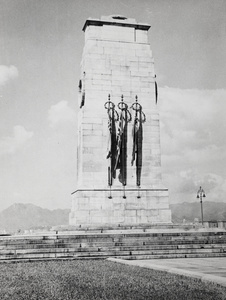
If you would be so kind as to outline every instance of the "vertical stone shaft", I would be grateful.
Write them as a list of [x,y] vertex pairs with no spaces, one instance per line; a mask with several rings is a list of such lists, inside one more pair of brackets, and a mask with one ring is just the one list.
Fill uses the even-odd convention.
[[[147,35],[150,25],[137,23],[134,19],[130,19],[119,17],[102,17],[101,20],[88,19],[83,28],[85,35],[85,43],[81,65],[81,74],[82,90],[79,102],[80,109],[78,115],[77,177],[77,190],[74,194],[70,219],[71,224],[121,223],[171,222],[168,201],[168,190],[162,186],[161,177],[161,163],[159,117],[156,107],[155,98],[155,81],[154,62]],[[132,149],[132,121],[128,126],[128,152],[127,162],[128,168],[127,175],[126,200],[122,200],[122,187],[117,178],[113,181],[112,193],[113,199],[108,199],[108,163],[107,157],[108,134],[108,121],[107,112],[103,105],[108,101],[108,94],[112,95],[110,100],[117,106],[123,94],[126,105],[130,108],[137,95],[146,117],[146,121],[143,125],[143,162],[141,180],[141,200],[137,200],[136,173],[135,166],[131,167]],[[130,110],[134,119],[134,111]]]

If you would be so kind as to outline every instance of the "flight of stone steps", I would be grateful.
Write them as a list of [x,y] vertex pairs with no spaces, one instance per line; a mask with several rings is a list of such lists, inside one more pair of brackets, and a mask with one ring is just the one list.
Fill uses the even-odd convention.
[[203,230],[162,229],[156,229],[144,227],[138,228],[129,228],[91,229],[81,229],[74,231],[56,232],[50,232],[30,235],[6,236],[0,236],[0,261],[31,260],[58,259],[101,259],[111,257],[116,257],[124,259],[146,259],[198,257],[219,257],[226,256],[226,231],[212,230],[203,229]]

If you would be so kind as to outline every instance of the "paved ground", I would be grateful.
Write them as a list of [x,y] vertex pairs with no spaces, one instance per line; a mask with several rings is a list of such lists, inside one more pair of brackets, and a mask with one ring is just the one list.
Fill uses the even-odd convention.
[[164,271],[197,278],[201,279],[203,281],[209,281],[214,282],[221,285],[226,286],[226,258],[191,258],[169,259],[164,259],[142,260],[129,260],[115,259],[111,258],[108,260],[114,261],[120,263],[142,267],[147,268]]

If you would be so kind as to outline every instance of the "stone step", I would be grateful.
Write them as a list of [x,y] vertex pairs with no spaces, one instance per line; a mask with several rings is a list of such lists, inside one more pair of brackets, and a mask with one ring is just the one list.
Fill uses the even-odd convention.
[[141,256],[150,255],[166,255],[173,254],[171,255],[177,254],[181,254],[185,255],[192,254],[198,254],[215,253],[226,253],[226,251],[224,252],[224,250],[220,249],[180,249],[176,250],[155,250],[157,251],[149,250],[143,250],[135,251],[137,250],[129,251],[117,251],[113,250],[113,251],[93,252],[81,252],[76,254],[81,257],[84,256],[93,256],[91,257],[100,256],[109,256],[130,256],[143,255]]
[[133,239],[124,239],[123,242],[119,241],[108,241],[82,242],[78,240],[75,242],[68,242],[68,240],[55,240],[51,243],[47,243],[40,241],[38,243],[34,243],[27,240],[28,243],[15,243],[17,244],[10,243],[0,246],[0,251],[6,249],[15,249],[13,250],[22,249],[40,249],[47,248],[45,249],[58,248],[70,248],[75,247],[73,248],[90,247],[103,247],[107,248],[118,247],[142,247],[146,246],[148,247],[163,248],[170,247],[174,248],[181,247],[188,248],[193,246],[191,245],[197,245],[197,247],[208,245],[222,245],[226,244],[226,239],[212,240],[214,239],[208,240],[200,240],[202,239],[193,240],[173,241],[169,241],[140,239],[141,240]]
[[32,254],[36,255],[40,254],[40,255],[49,253],[50,255],[54,253],[57,254],[59,253],[68,255],[70,253],[79,256],[96,256],[103,255],[107,256],[114,255],[144,255],[148,254],[155,255],[155,254],[162,255],[171,253],[172,254],[179,254],[202,253],[210,252],[215,253],[219,253],[226,252],[226,247],[218,247],[213,247],[201,248],[189,248],[159,249],[137,248],[139,249],[129,248],[131,249],[117,248],[112,249],[106,248],[63,248],[41,249],[30,249],[8,250],[2,250],[0,255],[0,259],[6,256],[18,256],[18,259],[22,255],[28,255]]
[[126,237],[114,237],[113,240],[115,242],[124,242],[129,243],[135,241],[141,241],[139,240],[145,241],[156,242],[161,241],[166,243],[171,242],[175,243],[187,241],[192,241],[190,242],[197,241],[212,241],[217,242],[215,241],[221,240],[226,241],[226,237],[213,236],[211,237],[194,237],[172,238],[168,239],[163,237],[164,238],[158,237],[160,238],[152,237],[145,237],[147,236],[139,237],[128,237],[124,236]]
[[159,240],[155,241],[149,240],[139,240],[141,241],[136,240],[132,241],[116,242],[114,243],[119,246],[128,245],[135,245],[133,246],[140,245],[177,245],[181,245],[200,244],[222,244],[226,243],[226,240],[203,240],[199,239],[201,240],[192,240],[186,241],[188,240],[178,241],[163,241]]
[[159,251],[163,250],[167,251],[176,250],[174,251],[184,250],[188,251],[191,249],[219,249],[226,250],[226,244],[219,244],[221,245],[213,244],[211,245],[207,244],[203,245],[203,244],[190,245],[150,245],[128,246],[112,246],[110,247],[106,245],[102,245],[102,247],[92,246],[94,247],[82,246],[73,247],[73,244],[69,247],[54,247],[48,248],[44,247],[36,248],[17,248],[19,249],[12,248],[10,249],[6,248],[1,250],[0,255],[3,254],[29,253],[37,253],[68,252],[95,252],[102,251],[100,252],[107,251],[147,251],[145,250],[152,251],[152,250]]
[[220,237],[222,236],[211,238],[205,238],[201,237],[193,239],[173,240],[158,239],[146,237],[140,238],[127,238],[124,236],[119,238],[114,237],[110,239],[96,239],[98,240],[84,239],[80,240],[80,239],[73,240],[69,239],[65,239],[35,240],[15,240],[15,244],[13,240],[9,241],[5,241],[5,243],[0,245],[0,251],[4,249],[21,249],[26,248],[24,249],[37,248],[50,248],[55,247],[57,248],[62,247],[66,248],[67,247],[78,247],[85,246],[89,247],[94,246],[103,246],[105,245],[109,247],[116,246],[128,246],[151,245],[179,245],[202,244],[222,244],[226,243],[226,239]]
[[105,235],[83,236],[77,235],[79,236],[53,236],[35,237],[23,238],[25,239],[14,237],[3,239],[2,237],[0,240],[0,247],[4,246],[13,245],[19,245],[23,244],[25,245],[42,244],[51,245],[63,243],[67,242],[68,243],[78,243],[89,242],[91,243],[112,242],[129,243],[141,241],[141,240],[145,242],[149,241],[153,243],[160,241],[163,243],[170,243],[168,242],[177,243],[188,241],[194,242],[197,241],[208,241],[215,242],[220,241],[218,242],[226,241],[226,235],[219,234],[203,235],[189,235],[185,236],[185,235],[180,236],[176,235],[172,236],[167,236],[161,235],[155,236],[143,233],[145,234],[133,235],[128,234],[107,236]]
[[151,245],[133,246],[122,246],[118,247],[116,246],[111,248],[106,246],[99,249],[106,249],[113,250],[113,249],[118,251],[125,250],[131,251],[132,250],[170,250],[189,249],[226,249],[226,244],[211,244],[213,245],[207,244],[197,244],[195,245],[192,244],[188,245]]
[[118,256],[114,257],[117,258],[127,260],[140,260],[157,259],[164,259],[189,258],[199,258],[218,257],[226,257],[226,253],[195,253],[197,254],[191,253],[193,254],[176,254],[154,255],[142,255],[124,256]]
[[[85,252],[85,254],[80,253],[76,252],[56,252],[50,253],[52,252],[47,252],[45,253],[15,253],[0,255],[0,261],[22,259],[33,259],[52,258],[79,258],[77,257],[83,258],[87,257],[94,258],[98,257],[102,258],[106,258],[110,256],[117,256],[116,252]],[[122,255],[128,255],[128,253],[122,252]]]
[[[208,236],[225,236],[226,238],[226,231],[215,231],[201,232],[195,231],[175,232],[156,233],[150,232],[142,232],[124,231],[126,232],[118,233],[111,232],[107,233],[102,233],[96,234],[98,233],[92,234],[88,233],[82,234],[76,233],[78,234],[71,234],[63,235],[65,234],[56,235],[55,238],[61,239],[65,239],[70,238],[68,239],[87,238],[99,238],[103,237],[104,238],[121,237],[125,236],[130,237],[143,237],[145,237],[143,236],[155,238],[153,237],[159,238],[157,237],[165,238],[163,237],[168,238],[172,237],[174,238],[181,237],[179,238],[187,237],[191,237],[198,236],[196,237],[203,236],[201,237]],[[45,238],[47,239],[51,236],[47,236]],[[52,238],[54,238],[55,237],[53,235]]]
[[217,237],[221,236],[221,238],[226,237],[226,231],[222,231],[198,232],[170,232],[164,233],[142,232],[138,233],[134,232],[116,233],[107,233],[109,234],[102,233],[96,234],[98,233],[92,234],[89,233],[85,234],[67,234],[55,235],[57,234],[42,235],[34,236],[36,235],[28,236],[5,236],[0,238],[0,244],[5,243],[6,240],[9,244],[11,241],[18,242],[22,242],[26,243],[27,240],[37,241],[40,240],[44,241],[47,243],[51,240],[61,239],[65,240],[66,239],[72,240],[93,239],[106,239],[127,237],[128,238],[134,238],[145,237],[167,239],[181,239],[190,237],[191,239],[200,237],[204,238],[204,237],[208,236]]
[[5,254],[0,256],[0,260],[2,261],[11,260],[15,260],[26,259],[30,260],[37,259],[46,259],[63,258],[69,258],[67,257],[73,258],[75,255],[72,253],[65,253],[67,252],[61,253],[63,252],[57,253],[52,253],[46,252],[48,253],[30,253],[14,254],[8,255],[10,254]]
[[110,257],[116,257],[124,259],[144,259],[167,258],[191,257],[226,257],[226,252],[211,252],[213,251],[191,252],[187,253],[186,251],[182,252],[163,252],[165,253],[153,252],[151,253],[143,251],[125,252],[116,253],[115,251],[107,252],[86,252],[82,253],[66,252],[59,252],[49,253],[51,252],[43,253],[28,253],[12,254],[10,255],[6,254],[0,256],[1,261],[26,259],[30,260],[37,259],[60,259],[64,258],[77,259],[84,259],[89,258],[98,259]]
[[144,259],[149,256],[153,258],[158,257],[174,257],[193,255],[197,255],[200,257],[205,257],[209,255],[223,256],[226,252],[226,232],[217,232],[212,231],[208,232],[185,232],[149,233],[145,232],[141,233],[134,232],[111,234],[98,233],[90,234],[72,234],[29,236],[9,236],[0,238],[0,261],[22,259],[28,260],[37,259],[54,259],[69,258],[67,259],[92,258],[121,257],[127,257],[127,259]]
[[9,250],[30,249],[47,249],[70,248],[78,249],[85,248],[100,248],[107,249],[111,248],[124,249],[129,248],[127,249],[136,248],[161,249],[166,249],[189,248],[194,247],[192,248],[209,247],[213,247],[213,245],[222,247],[224,244],[191,244],[171,245],[167,244],[161,245],[163,244],[150,244],[146,243],[142,242],[144,243],[137,243],[136,245],[132,244],[114,243],[98,243],[94,244],[84,243],[80,244],[80,243],[75,244],[71,243],[72,244],[65,244],[45,245],[41,244],[31,245],[13,245],[1,246],[0,249],[1,252],[5,250]]
[[110,231],[131,230],[141,230],[145,229],[152,230],[162,230],[160,231],[169,230],[190,230],[198,227],[193,224],[175,224],[169,223],[157,224],[151,223],[153,224],[149,224],[143,223],[145,224],[130,224],[124,225],[120,224],[116,225],[111,224],[99,225],[89,225],[89,227],[82,225],[77,226],[75,225],[63,226],[65,227],[59,226],[54,226],[51,231],[66,232],[79,232],[77,231],[84,232],[82,231],[89,232],[95,232]]

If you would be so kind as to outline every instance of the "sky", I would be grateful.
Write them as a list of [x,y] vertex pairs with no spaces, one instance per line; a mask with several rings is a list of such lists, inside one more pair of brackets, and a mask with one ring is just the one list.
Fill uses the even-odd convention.
[[147,23],[151,25],[148,35],[155,62],[155,68],[159,89],[159,97],[158,104],[161,123],[162,175],[165,186],[169,188],[170,203],[197,201],[196,194],[200,185],[204,188],[206,195],[205,201],[226,202],[226,142],[225,138],[226,124],[224,115],[226,111],[226,1],[218,0],[104,0],[0,0],[0,211],[15,203],[30,203],[51,209],[71,207],[71,194],[76,188],[76,123],[77,99],[81,57],[84,44],[84,33],[82,29],[86,19],[90,17],[98,19],[102,16],[117,14],[136,19],[139,23]]

